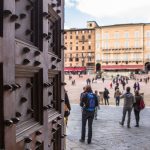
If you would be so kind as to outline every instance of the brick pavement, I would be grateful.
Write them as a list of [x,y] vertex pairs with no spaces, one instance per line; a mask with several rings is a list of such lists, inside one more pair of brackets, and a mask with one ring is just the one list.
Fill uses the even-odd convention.
[[98,112],[98,120],[94,120],[93,127],[93,140],[91,145],[89,145],[85,143],[80,143],[79,141],[81,129],[81,111],[79,105],[72,105],[72,109],[67,129],[67,146],[66,150],[150,150],[150,120],[149,122],[150,114],[150,108],[148,108],[144,109],[141,113],[140,127],[138,128],[134,127],[135,123],[133,111],[132,114],[131,123],[131,127],[129,130],[125,125],[124,127],[120,126],[118,122],[121,120],[122,114],[122,107],[110,106],[101,106],[101,108]]

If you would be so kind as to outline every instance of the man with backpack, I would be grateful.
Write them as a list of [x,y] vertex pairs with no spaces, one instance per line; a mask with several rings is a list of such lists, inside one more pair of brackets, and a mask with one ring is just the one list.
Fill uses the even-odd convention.
[[92,91],[92,89],[90,85],[87,85],[86,88],[84,95],[83,94],[82,98],[80,102],[80,106],[82,107],[82,126],[81,137],[80,142],[84,142],[85,141],[86,127],[86,123],[88,119],[88,136],[87,143],[89,144],[91,143],[92,135],[92,125],[94,117],[95,111],[95,107],[99,106],[98,105],[98,101],[96,96]]

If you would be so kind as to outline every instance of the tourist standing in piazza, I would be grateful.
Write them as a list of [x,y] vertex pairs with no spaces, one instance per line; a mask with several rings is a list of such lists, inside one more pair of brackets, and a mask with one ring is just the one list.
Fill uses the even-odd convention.
[[104,91],[103,96],[105,101],[105,105],[109,105],[109,92],[107,88],[105,88]]
[[141,109],[140,108],[140,101],[143,100],[143,97],[140,95],[138,90],[136,90],[135,93],[135,102],[133,106],[134,107],[134,111],[136,123],[135,127],[139,127],[140,113]]
[[99,106],[98,105],[98,101],[96,96],[92,91],[92,89],[90,85],[87,85],[86,88],[84,95],[83,94],[82,98],[80,102],[80,106],[82,107],[82,122],[81,137],[80,142],[84,142],[85,141],[86,129],[86,123],[88,120],[88,136],[87,143],[90,144],[92,139],[92,127],[95,111],[95,107]]
[[139,92],[140,88],[140,85],[138,81],[136,82],[135,82],[133,87],[135,92],[137,89]]
[[116,101],[116,106],[119,106],[120,102],[120,97],[121,93],[119,89],[120,88],[116,89],[115,94],[114,92],[114,97]]
[[126,89],[126,93],[121,96],[120,98],[124,98],[123,112],[122,121],[118,123],[121,123],[119,124],[123,126],[124,124],[125,119],[126,115],[127,111],[128,112],[128,116],[127,127],[130,128],[130,125],[131,113],[134,101],[134,97],[132,93],[130,93],[130,87],[127,87]]
[[98,95],[98,91],[96,90],[95,89],[95,94],[97,97],[98,102],[98,106],[95,107],[95,120],[97,120],[97,115],[98,111],[100,108],[100,95]]

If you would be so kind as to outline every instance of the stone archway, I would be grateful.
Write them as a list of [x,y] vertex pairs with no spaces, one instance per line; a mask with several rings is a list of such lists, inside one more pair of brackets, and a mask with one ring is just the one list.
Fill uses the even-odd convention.
[[148,72],[150,71],[150,62],[146,62],[145,65],[145,71]]
[[101,69],[101,65],[102,64],[98,63],[96,65],[96,72],[99,72]]

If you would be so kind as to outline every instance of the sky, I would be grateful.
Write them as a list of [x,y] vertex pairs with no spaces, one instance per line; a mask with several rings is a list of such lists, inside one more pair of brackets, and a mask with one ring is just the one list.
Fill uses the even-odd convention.
[[86,26],[86,22],[89,21],[95,21],[97,22],[99,26],[116,24],[131,23],[150,23],[150,0],[65,0],[65,29],[74,28],[85,28]]

